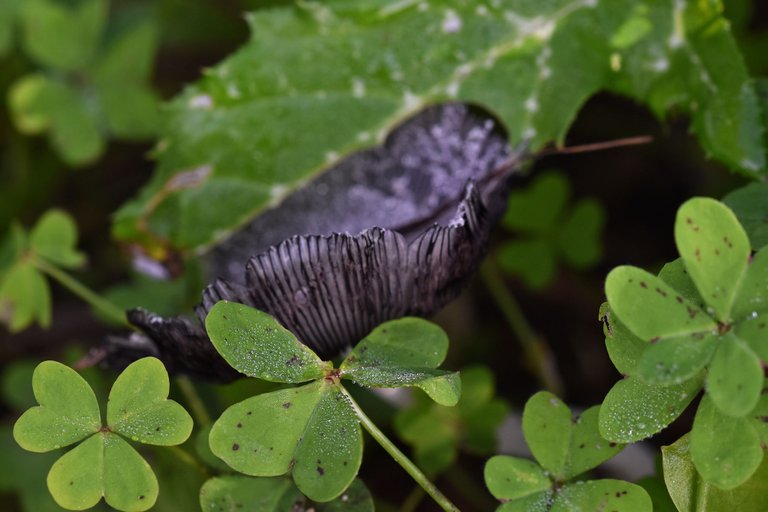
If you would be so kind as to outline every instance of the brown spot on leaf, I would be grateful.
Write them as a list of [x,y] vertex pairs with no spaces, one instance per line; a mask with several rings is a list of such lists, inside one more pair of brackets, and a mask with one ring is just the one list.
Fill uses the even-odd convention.
[[316,469],[319,475],[322,476],[325,474],[325,471],[323,467],[319,466],[318,465]]
[[656,286],[655,291],[661,296],[666,298],[668,296],[666,292],[660,288]]
[[238,443],[233,443],[232,447],[232,451],[236,451],[239,450],[240,446]]
[[643,288],[646,289],[647,289],[647,285],[644,281],[640,281],[639,285]]
[[284,409],[288,409],[292,406],[292,402],[286,402],[282,404],[282,406]]

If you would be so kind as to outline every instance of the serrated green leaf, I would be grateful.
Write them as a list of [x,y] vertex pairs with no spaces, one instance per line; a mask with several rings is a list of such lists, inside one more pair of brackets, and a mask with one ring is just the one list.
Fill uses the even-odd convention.
[[192,419],[185,409],[175,401],[167,399],[169,391],[169,379],[163,363],[154,357],[146,357],[131,364],[122,372],[115,382],[110,393],[107,409],[107,423],[111,430],[141,443],[167,446],[181,444],[191,435],[193,424]]
[[233,367],[246,375],[273,382],[298,383],[321,378],[328,367],[311,349],[299,342],[297,338],[268,314],[241,304],[223,301],[215,305],[206,317],[206,328],[213,344],[225,360]]
[[295,463],[292,470],[293,479],[297,486],[307,497],[319,502],[327,502],[341,495],[354,479],[361,465],[363,447],[362,432],[356,415],[339,386],[330,386],[317,404],[310,418],[294,456]]
[[734,212],[750,238],[751,245],[754,250],[760,249],[768,244],[768,183],[755,182],[733,191],[724,197],[722,201]]
[[73,3],[64,3],[51,0],[25,0],[20,11],[21,29],[25,51],[42,65],[67,70],[82,69],[91,59],[105,23],[109,4],[104,0],[85,0]]
[[606,281],[605,290],[611,309],[631,331],[645,341],[660,338],[681,336],[694,333],[714,330],[716,326],[715,322],[696,306],[688,301],[662,280],[639,268],[621,265],[610,272]]
[[564,486],[562,490],[556,494],[550,512],[572,512],[608,510],[622,512],[653,512],[653,506],[650,498],[644,489],[634,484],[618,480],[605,479],[579,482]]
[[219,512],[223,510],[237,510],[243,512],[282,512],[286,510],[292,510],[296,503],[302,501],[303,497],[289,479],[280,477],[266,478],[257,478],[235,475],[210,478],[200,490],[200,505],[203,512]]
[[697,470],[704,479],[722,489],[732,489],[744,483],[757,469],[763,458],[763,451],[759,434],[747,418],[739,418],[726,415],[720,412],[709,396],[705,395],[700,404],[694,422],[690,439],[690,453]]
[[47,282],[37,269],[28,261],[23,261],[14,266],[4,275],[0,279],[0,320],[5,324],[11,332],[17,332],[26,328],[35,321],[43,327],[49,327],[51,319],[51,303],[50,290]]
[[55,501],[62,507],[71,510],[83,510],[93,507],[99,502],[103,494],[104,449],[102,435],[97,433],[90,436],[87,440],[68,452],[54,463],[47,477],[48,488]]
[[550,171],[541,174],[524,190],[513,191],[510,196],[505,214],[501,222],[507,229],[525,233],[544,233],[555,227],[557,221],[563,213],[566,204],[570,196],[570,184],[568,180],[561,172]]
[[486,485],[493,496],[501,500],[514,500],[542,492],[547,490],[551,487],[552,483],[543,469],[535,463],[529,460],[506,456],[495,456],[487,461],[484,471]]
[[658,385],[680,384],[696,375],[710,362],[718,347],[721,338],[709,334],[703,335],[697,333],[693,335],[666,338],[646,346],[632,373],[633,376],[649,384]]
[[[148,206],[163,198],[168,204],[149,213],[149,229],[184,250],[212,244],[278,201],[341,156],[381,140],[391,127],[426,105],[451,99],[484,105],[496,112],[508,129],[512,143],[531,138],[534,150],[551,139],[561,140],[580,107],[595,91],[607,89],[641,100],[661,116],[671,108],[691,112],[694,127],[706,150],[733,167],[756,176],[765,166],[760,113],[753,86],[717,2],[661,2],[644,5],[648,11],[638,16],[635,2],[624,0],[599,4],[585,0],[565,4],[510,1],[505,5],[481,6],[445,0],[438,3],[407,2],[390,5],[309,4],[259,11],[249,18],[254,34],[251,41],[172,103],[157,174],[139,198],[118,213],[114,232],[124,239],[138,239]],[[158,194],[176,174],[205,165],[214,170],[209,181],[161,198]],[[345,119],[332,130],[325,129],[329,118]],[[227,203],[217,207],[223,190],[230,191]],[[652,30],[648,32],[642,20],[652,20]]]
[[76,250],[77,240],[77,227],[74,221],[66,212],[56,209],[51,209],[46,212],[37,222],[31,231],[29,239],[30,248],[38,255],[57,265],[70,268],[77,267],[83,264],[85,260],[85,255]]
[[687,434],[671,445],[662,447],[664,466],[664,478],[671,496],[679,512],[715,512],[733,510],[761,510],[768,499],[768,459],[765,458],[752,477],[740,486],[729,490],[723,490],[705,481],[697,471],[691,459],[690,450],[690,435]]
[[119,436],[109,433],[105,433],[100,436],[103,438],[104,462],[103,478],[104,496],[106,503],[119,510],[130,511],[142,511],[147,510],[155,504],[159,491],[158,482],[150,466],[138,452]]
[[69,367],[54,361],[45,361],[36,368],[33,377],[33,388],[35,397],[40,405],[25,412],[14,425],[14,437],[22,448],[35,452],[45,452],[70,445],[99,430],[101,426],[101,421],[99,407],[92,389],[85,380]]
[[723,322],[730,321],[733,304],[747,269],[748,259],[750,255],[750,243],[744,231],[733,212],[723,204],[713,199],[705,198],[694,198],[683,204],[678,210],[675,225],[675,238],[677,246],[689,274],[707,305],[713,309],[715,318]]
[[717,350],[710,365],[706,383],[707,393],[719,410],[727,415],[741,417],[750,412],[756,405],[760,397],[763,386],[764,373],[759,359],[744,341],[731,334],[720,337]]
[[747,320],[754,320],[768,312],[768,246],[755,254],[750,263],[733,307],[733,317],[736,322]]
[[599,431],[604,438],[617,442],[629,443],[641,440],[660,432],[679,416],[696,396],[703,385],[703,376],[698,376],[681,384],[662,387],[646,384],[636,378],[628,377],[616,383],[606,396],[601,406],[599,416]]
[[554,250],[547,240],[515,240],[504,244],[499,250],[498,255],[500,268],[508,274],[520,276],[531,289],[541,289],[547,286],[555,276],[557,265]]
[[557,242],[564,261],[573,267],[579,269],[586,268],[598,262],[602,252],[601,234],[605,219],[605,215],[602,207],[599,202],[593,199],[583,199],[577,203],[569,214],[560,228]]

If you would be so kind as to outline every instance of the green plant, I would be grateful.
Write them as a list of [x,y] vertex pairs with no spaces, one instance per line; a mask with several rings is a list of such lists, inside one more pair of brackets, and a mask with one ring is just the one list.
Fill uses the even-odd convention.
[[[0,121],[11,142],[0,169],[10,185],[4,215],[37,222],[27,231],[16,221],[4,231],[0,251],[0,319],[16,337],[0,353],[40,352],[51,358],[61,348],[18,341],[72,336],[63,326],[48,330],[59,284],[89,304],[101,320],[131,332],[110,334],[103,345],[69,360],[73,368],[51,361],[11,366],[4,374],[3,402],[15,428],[0,424],[0,501],[15,493],[24,512],[87,508],[168,511],[415,511],[426,493],[444,510],[489,509],[492,495],[501,511],[761,511],[765,505],[768,432],[768,223],[766,82],[749,74],[736,43],[745,43],[751,65],[761,64],[760,36],[750,33],[745,2],[729,6],[735,37],[719,1],[457,1],[296,2],[191,3],[160,0],[153,7],[101,0],[11,0],[0,5],[0,84],[8,100],[9,118]],[[592,378],[591,363],[542,335],[546,323],[565,324],[570,308],[529,315],[561,262],[571,267],[558,294],[599,284],[580,299],[602,300],[603,269],[595,264],[643,260],[642,251],[611,252],[617,235],[648,242],[620,222],[611,189],[570,203],[571,175],[545,172],[504,198],[506,181],[561,146],[586,100],[602,90],[632,100],[662,121],[688,119],[699,148],[675,147],[676,164],[702,176],[684,195],[722,196],[724,182],[708,178],[701,152],[751,182],[718,200],[696,196],[679,207],[673,236],[680,256],[655,273],[622,264],[608,274],[600,314],[609,358],[622,377],[600,403],[576,415],[565,403],[587,401],[579,384]],[[28,135],[47,134],[56,156],[70,165],[94,164],[112,139],[157,138],[154,173],[141,191],[121,191],[101,217],[79,204],[84,196],[65,191],[55,159]],[[161,84],[181,91],[160,114],[151,72],[160,33],[165,41],[233,40],[237,22],[216,17],[247,8],[253,37],[191,84]],[[449,355],[446,331],[423,318],[448,301],[478,262],[488,238],[493,244],[479,274],[507,324],[466,303],[439,319],[455,334],[448,365],[462,373],[438,369]],[[678,441],[661,448],[658,473],[637,483],[602,476],[602,465],[625,447],[664,431]],[[515,406],[524,404],[521,429],[534,460],[497,454],[497,428]],[[92,249],[100,221],[132,193],[111,221],[111,232],[139,270],[178,279],[162,283],[129,273],[111,246]],[[134,157],[123,168],[137,166],[136,148],[112,145],[108,164],[83,171],[79,187],[94,189],[123,151]],[[99,362],[125,370],[114,381],[103,418],[98,399],[105,374],[91,367]],[[418,484],[407,495],[392,486],[387,464],[395,460]],[[84,267],[75,217],[79,222],[97,294],[69,274]],[[140,307],[169,316],[185,312],[207,282],[197,316],[203,323],[124,308]],[[534,393],[517,379],[519,353],[544,391]],[[489,232],[495,218],[518,237],[497,242]],[[644,217],[662,224],[653,199],[642,204]],[[388,404],[374,388],[395,388],[399,405]],[[158,62],[184,65],[185,54],[176,61],[168,46]],[[519,291],[494,265],[530,285]],[[413,448],[415,464],[397,447],[399,440]],[[621,156],[611,169],[618,177],[625,163]],[[384,448],[368,447],[362,464],[366,436]],[[226,386],[201,377],[239,380]],[[578,329],[567,326],[559,334],[576,337]],[[48,204],[65,204],[71,215]],[[508,335],[521,346],[506,347]]]
[[171,446],[183,443],[192,431],[192,419],[178,403],[167,399],[169,388],[168,376],[159,359],[147,358],[135,362],[124,371],[112,387],[106,413],[106,424],[103,425],[96,397],[87,382],[69,367],[53,361],[42,362],[36,369],[33,378],[35,396],[40,405],[29,410],[21,416],[14,426],[14,437],[22,448],[35,452],[47,452],[82,442],[54,463],[47,477],[48,488],[59,505],[72,510],[81,510],[93,507],[104,497],[108,504],[120,510],[146,510],[154,506],[158,493],[158,482],[147,462],[127,443],[126,439],[147,444]]
[[597,430],[599,406],[593,407],[574,417],[566,405],[551,393],[539,392],[527,401],[523,414],[523,430],[528,446],[539,464],[526,459],[504,456],[497,456],[489,460],[485,468],[485,479],[491,493],[497,498],[505,502],[498,510],[503,511],[524,511],[545,508],[564,511],[617,509],[642,512],[652,510],[650,499],[643,489],[633,484],[615,480],[592,480],[568,482],[576,477],[614,456],[623,449],[623,445],[604,440]]
[[[765,400],[763,367],[768,346],[764,332],[768,275],[768,250],[759,250],[753,257],[748,237],[734,214],[720,202],[704,198],[695,198],[685,203],[678,212],[675,227],[675,239],[682,258],[666,266],[658,277],[633,267],[618,267],[608,275],[606,286],[610,315],[622,322],[620,339],[612,339],[609,349],[620,370],[630,377],[616,385],[606,398],[601,414],[601,432],[609,439],[625,442],[641,439],[656,432],[675,419],[704,386],[706,393],[698,408],[691,435],[691,455],[699,473],[707,480],[727,489],[740,485],[757,469],[763,457],[762,437],[765,426],[762,413]],[[651,395],[655,409],[645,409],[649,414],[639,414],[629,404],[645,403]]]

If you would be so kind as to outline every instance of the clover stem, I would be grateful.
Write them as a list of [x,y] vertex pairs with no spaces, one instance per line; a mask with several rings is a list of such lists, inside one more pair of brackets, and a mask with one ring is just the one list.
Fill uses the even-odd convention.
[[208,470],[202,465],[193,456],[183,449],[177,446],[168,446],[163,448],[169,449],[179,460],[188,465],[192,467],[204,476],[206,477],[210,476]]
[[385,435],[362,410],[356,402],[344,387],[340,386],[341,391],[346,397],[364,428],[423,489],[444,510],[448,512],[461,512],[458,508],[444,495],[429,480],[419,468],[401,451]]
[[540,384],[556,395],[561,395],[563,388],[561,379],[557,371],[556,364],[550,348],[544,339],[536,334],[526,319],[517,301],[509,290],[495,265],[487,258],[480,268],[480,276],[515,335],[523,351],[526,362],[529,367],[535,374]]
[[416,486],[408,495],[402,504],[400,508],[400,512],[411,512],[415,511],[425,495],[425,492],[422,487]]
[[136,329],[128,321],[124,311],[117,306],[85,286],[65,272],[41,258],[36,257],[31,260],[36,268],[50,277],[66,288],[75,295],[81,299],[113,321],[131,329]]
[[184,396],[197,424],[201,427],[205,427],[211,424],[211,418],[204,403],[191,380],[186,376],[181,375],[176,378],[176,382],[180,390]]

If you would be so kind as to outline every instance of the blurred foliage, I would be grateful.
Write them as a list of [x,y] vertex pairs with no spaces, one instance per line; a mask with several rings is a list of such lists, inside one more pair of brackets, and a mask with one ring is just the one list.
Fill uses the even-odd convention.
[[59,210],[48,210],[27,234],[19,225],[12,225],[0,247],[0,320],[7,325],[11,332],[16,332],[24,329],[34,322],[46,327],[51,323],[51,302],[49,286],[40,266],[48,264],[65,268],[78,268],[85,262],[85,256],[76,249],[77,239],[77,226],[69,215]]
[[157,27],[149,12],[130,11],[118,19],[109,19],[109,0],[79,0],[73,3],[56,0],[25,0],[9,13],[4,23],[11,25],[15,14],[20,46],[28,57],[39,66],[38,70],[19,77],[8,90],[8,101],[13,120],[20,133],[30,135],[47,133],[51,144],[57,153],[68,165],[77,166],[92,162],[103,154],[108,137],[131,139],[146,139],[155,135],[159,122],[158,94],[149,86],[157,43]]
[[598,201],[588,198],[580,199],[570,206],[571,187],[569,181],[561,172],[549,171],[536,176],[529,186],[510,195],[506,212],[501,223],[508,230],[517,234],[516,239],[504,243],[498,250],[498,257],[501,268],[510,275],[516,275],[522,278],[528,286],[534,289],[542,289],[551,283],[555,276],[560,261],[575,269],[586,269],[598,263],[602,253],[601,237],[604,223],[604,210]]
[[461,378],[462,395],[456,407],[448,407],[436,404],[423,393],[414,393],[412,405],[398,412],[395,418],[394,424],[399,436],[413,446],[415,463],[429,475],[439,473],[454,465],[460,449],[479,455],[490,455],[496,450],[496,430],[509,411],[509,405],[502,399],[495,396],[494,376],[486,367],[476,366],[463,369],[460,374]]
[[[660,118],[670,119],[653,150],[633,161],[621,155],[609,161],[610,180],[585,163],[566,168],[565,188],[597,195],[607,211],[604,262],[611,265],[636,257],[657,266],[670,250],[660,240],[669,229],[664,213],[695,192],[718,196],[735,186],[678,129],[688,113],[703,150],[735,170],[764,173],[764,145],[768,90],[764,81],[748,79],[734,40],[754,77],[768,75],[768,34],[763,4],[748,0],[724,2],[731,33],[716,2],[618,2],[600,10],[562,8],[567,2],[515,2],[516,13],[489,12],[485,23],[457,8],[461,31],[448,11],[417,14],[418,2],[397,2],[398,10],[377,1],[366,6],[344,1],[328,2],[330,11],[309,2],[297,9],[290,0],[214,2],[210,0],[7,0],[0,2],[0,90],[4,99],[0,127],[0,316],[17,330],[51,321],[50,311],[71,303],[49,290],[48,281],[30,261],[34,258],[72,269],[84,262],[67,222],[37,228],[54,203],[75,214],[93,269],[92,282],[122,307],[144,306],[167,314],[185,311],[200,289],[194,271],[175,282],[157,282],[132,273],[105,233],[109,216],[149,176],[148,141],[159,134],[157,175],[118,215],[114,233],[134,241],[195,247],[231,230],[285,191],[357,148],[373,144],[398,120],[429,102],[457,98],[488,104],[508,123],[513,141],[535,136],[534,148],[554,137],[561,142],[586,99],[600,88],[631,97]],[[562,263],[582,270],[587,292],[569,276],[558,276],[557,292],[573,302],[574,315],[598,301],[605,269],[584,273],[601,260],[602,215],[554,194],[537,201],[533,188],[516,199],[523,227],[513,226],[520,255],[512,266],[529,283]],[[0,509],[30,512],[59,510],[46,490],[45,473],[57,455],[28,455],[11,441],[8,422],[31,401],[31,361],[6,366],[3,377],[5,423],[0,430]],[[568,382],[568,401],[590,403],[606,372],[585,343],[594,341],[591,328],[566,322],[571,311],[550,290],[535,296],[517,288],[533,321],[553,334]],[[722,491],[699,478],[683,440],[665,450],[666,477],[681,510],[692,510],[689,497],[695,494],[734,510],[764,495],[766,458],[750,481],[732,491]],[[460,353],[472,360],[482,356],[497,373],[502,394],[519,399],[531,390],[508,365],[519,354],[499,340],[460,346],[466,322],[475,338],[491,338],[500,328],[481,306],[461,306],[447,321],[458,334]],[[435,439],[480,453],[489,446],[490,420],[465,414],[469,404],[451,410],[419,399],[401,416],[435,425]],[[155,511],[195,510],[202,474],[161,450],[148,450],[162,488]],[[603,96],[587,107],[591,119],[579,119],[568,138],[593,138],[655,125],[627,104]],[[615,385],[619,401],[677,416],[688,404],[702,380],[655,389],[631,376]],[[768,188],[756,182],[724,198],[743,224],[755,251],[766,245]],[[55,353],[78,336],[65,329],[44,332],[29,328],[21,337],[3,338],[3,361],[27,351]],[[152,194],[180,172],[213,162],[215,178],[198,189],[176,190],[153,211]],[[226,387],[203,386],[212,413],[274,386],[249,379]],[[617,369],[627,374],[638,354],[627,353],[640,342],[614,317],[606,344]],[[386,462],[371,465],[372,489],[390,499],[393,477]],[[248,35],[240,12],[256,10],[248,21],[258,28],[249,44],[222,62]],[[204,76],[170,103],[166,115],[157,110],[157,101],[177,94],[207,66]],[[106,397],[105,373],[90,369],[100,386],[88,379],[101,399]],[[86,312],[66,310],[73,323],[86,327],[92,324]],[[461,67],[491,53],[498,61],[471,69]],[[473,422],[482,423],[482,443],[469,442]],[[671,418],[643,425],[645,433],[667,426]],[[423,431],[412,440],[416,452],[429,441]],[[356,38],[369,42],[358,56],[352,51]],[[657,505],[658,480],[645,485]],[[627,211],[640,210],[641,221],[629,224]],[[653,245],[642,235],[648,226],[655,226]],[[12,218],[34,227],[27,233]],[[77,173],[67,172],[68,165],[84,167]],[[535,247],[526,260],[525,243]]]
[[[389,129],[431,102],[456,100],[480,103],[495,113],[504,122],[514,146],[526,140],[534,151],[552,140],[562,141],[578,110],[593,93],[605,89],[640,100],[662,119],[671,109],[691,113],[692,126],[707,153],[750,176],[761,176],[765,166],[763,127],[755,90],[717,2],[639,2],[624,0],[595,4],[590,1],[535,3],[520,1],[479,6],[472,2],[442,0],[432,2],[300,3],[290,8],[257,11],[248,17],[253,35],[248,44],[214,68],[170,104],[158,151],[158,166],[151,180],[138,196],[119,210],[113,234],[124,241],[143,244],[150,255],[163,245],[189,250],[210,246],[354,150],[382,142]],[[193,183],[178,178],[198,174]]]

